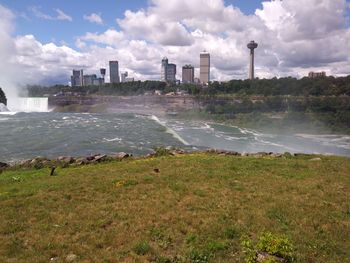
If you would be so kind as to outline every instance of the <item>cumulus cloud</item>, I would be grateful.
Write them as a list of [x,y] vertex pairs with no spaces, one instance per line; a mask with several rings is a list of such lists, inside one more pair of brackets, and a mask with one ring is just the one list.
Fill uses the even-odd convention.
[[42,12],[40,7],[36,6],[34,6],[29,8],[32,13],[37,17],[41,19],[48,20],[54,20],[69,21],[73,21],[72,17],[63,12],[62,10],[57,8],[53,10],[57,13],[56,16],[52,16],[48,14],[46,14]]
[[[177,64],[178,78],[181,79],[181,67],[186,64],[194,65],[198,74],[199,60],[199,53],[204,50],[210,51],[212,64],[211,75],[212,80],[227,80],[235,78],[247,78],[249,51],[246,46],[251,39],[260,43],[256,53],[256,73],[257,77],[305,76],[310,70],[321,70],[331,74],[339,75],[350,74],[350,56],[345,47],[350,43],[350,30],[347,24],[348,17],[346,11],[348,7],[346,0],[302,0],[264,1],[261,8],[251,15],[246,15],[238,8],[232,5],[225,5],[224,0],[152,0],[147,8],[133,11],[127,10],[122,18],[117,19],[120,30],[111,28],[101,32],[84,32],[76,38],[75,45],[78,49],[64,45],[56,45],[52,43],[42,43],[32,35],[12,37],[7,33],[8,47],[17,49],[15,55],[10,58],[25,67],[26,78],[31,82],[49,80],[67,82],[73,68],[82,68],[89,73],[97,73],[100,67],[108,67],[108,60],[119,60],[121,72],[126,70],[138,79],[159,79],[161,59],[165,56],[172,62]],[[6,20],[2,14],[0,19],[11,29],[13,17]]]
[[101,14],[91,13],[93,14],[88,15],[84,15],[83,18],[88,21],[92,23],[97,23],[95,24],[103,25],[103,20],[101,16]]

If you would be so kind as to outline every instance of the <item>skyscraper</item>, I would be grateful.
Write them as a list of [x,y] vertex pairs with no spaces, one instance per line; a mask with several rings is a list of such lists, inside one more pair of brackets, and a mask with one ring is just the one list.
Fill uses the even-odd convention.
[[118,83],[120,82],[119,73],[119,65],[118,61],[109,61],[110,73],[110,83]]
[[186,65],[182,67],[182,83],[194,83],[194,67],[190,65]]
[[161,67],[161,81],[162,81],[166,82],[167,80],[167,72],[168,60],[165,56],[162,60]]
[[204,51],[201,53],[200,54],[200,82],[203,84],[207,84],[210,80],[210,55],[208,52]]
[[176,65],[174,64],[170,64],[169,65],[168,60],[165,56],[162,60],[161,71],[161,81],[170,82],[176,82]]
[[73,70],[73,73],[71,77],[71,86],[74,87],[79,86],[83,86],[83,70]]

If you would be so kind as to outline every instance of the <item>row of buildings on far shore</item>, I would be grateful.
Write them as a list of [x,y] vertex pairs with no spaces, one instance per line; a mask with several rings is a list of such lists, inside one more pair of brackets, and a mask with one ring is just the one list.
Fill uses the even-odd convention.
[[[105,84],[105,80],[106,70],[105,68],[101,68],[100,70],[100,74],[99,78],[96,74],[86,75],[84,75],[83,69],[77,70],[72,69],[74,70],[73,71],[71,78],[71,85],[72,87],[83,86],[92,86],[96,85],[96,86]],[[119,76],[119,62],[117,61],[109,61],[110,79],[110,83],[130,82],[134,81],[134,78],[128,77],[128,72],[125,72],[121,74],[121,79]]]
[[[189,64],[182,67],[182,83],[188,84],[189,83],[202,84],[206,85],[210,80],[210,54],[204,50],[200,55],[200,71],[199,78],[195,78],[195,68]],[[168,58],[164,57],[161,63],[161,81],[169,83],[179,83],[180,81],[176,79],[177,68],[176,64],[169,63]]]
[[[200,61],[199,66],[199,76],[195,77],[195,68],[190,64],[184,65],[182,68],[182,79],[181,81],[176,78],[177,72],[177,65],[169,62],[168,58],[164,57],[161,62],[160,80],[170,84],[181,84],[179,83],[190,84],[207,85],[210,81],[210,69],[211,65],[210,60],[210,54],[205,51],[201,52],[199,57]],[[101,67],[99,78],[96,74],[88,75],[84,75],[82,70],[73,70],[73,73],[71,77],[71,86],[82,86],[101,85],[105,84],[105,79],[106,69]],[[120,79],[119,70],[119,61],[109,61],[110,83],[130,82],[134,81],[134,78],[129,77],[127,72],[122,73]],[[253,40],[246,45],[250,51],[249,78],[251,80],[255,79],[254,70],[254,51],[259,45]],[[326,76],[326,72],[310,72],[308,75],[309,78],[317,78]]]

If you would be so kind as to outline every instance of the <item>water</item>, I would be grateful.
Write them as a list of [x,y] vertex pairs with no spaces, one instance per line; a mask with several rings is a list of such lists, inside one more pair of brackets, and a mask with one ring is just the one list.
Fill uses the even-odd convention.
[[298,152],[332,154],[350,156],[350,136],[298,134],[293,135],[273,134],[264,134],[254,130],[199,121],[185,121],[127,113],[121,114],[92,114],[70,113],[12,113],[0,113],[0,161],[8,162],[42,156],[53,158],[60,156],[86,156],[99,153],[108,154],[122,151],[136,155],[151,153],[153,148],[160,146],[172,146],[188,150],[212,148],[230,150],[241,152],[257,152],[261,151],[276,152]]

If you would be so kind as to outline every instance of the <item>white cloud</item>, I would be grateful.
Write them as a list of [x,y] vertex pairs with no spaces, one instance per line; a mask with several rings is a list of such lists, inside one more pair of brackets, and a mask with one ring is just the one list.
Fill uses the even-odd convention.
[[55,9],[55,10],[57,13],[57,20],[62,20],[71,21],[73,20],[71,16],[68,15],[61,10],[59,9]]
[[[7,44],[9,51],[5,52],[8,60],[17,61],[17,64],[24,67],[23,74],[28,82],[41,82],[49,80],[53,82],[67,82],[73,68],[82,68],[89,73],[98,73],[99,67],[108,67],[108,60],[119,60],[121,72],[126,70],[139,79],[159,79],[161,59],[166,55],[171,62],[177,63],[178,78],[181,78],[181,67],[186,64],[193,64],[198,72],[200,52],[205,49],[210,52],[212,65],[212,80],[228,80],[234,78],[247,78],[249,51],[246,46],[249,41],[254,39],[260,44],[256,52],[256,75],[260,77],[287,76],[291,75],[300,77],[312,70],[323,70],[330,74],[342,75],[350,73],[350,56],[346,48],[350,42],[350,30],[346,23],[345,11],[348,5],[345,0],[302,0],[264,1],[261,8],[252,15],[245,15],[238,8],[231,5],[225,5],[223,0],[152,0],[148,8],[134,11],[126,11],[123,18],[117,20],[121,30],[110,29],[100,32],[88,32],[76,38],[75,45],[78,49],[76,50],[66,45],[56,45],[52,43],[42,43],[30,35],[12,38],[10,34],[13,18],[0,18],[2,28],[9,28],[0,33],[2,39],[8,39]],[[5,48],[2,41],[0,48]]]
[[124,34],[123,32],[119,32],[113,29],[109,29],[102,33],[103,34],[91,33],[89,32],[80,38],[78,39],[86,41],[92,41],[97,43],[104,44],[112,46],[120,46],[121,42],[125,41],[124,40]]
[[103,20],[101,16],[101,14],[91,13],[93,14],[88,15],[84,15],[83,18],[88,21],[92,23],[97,23],[95,24],[103,25]]
[[62,10],[57,8],[53,10],[58,14],[56,16],[52,16],[48,14],[46,14],[42,12],[40,7],[36,6],[34,6],[29,8],[29,10],[37,17],[41,19],[48,20],[54,20],[69,21],[73,21],[72,17],[63,12]]

